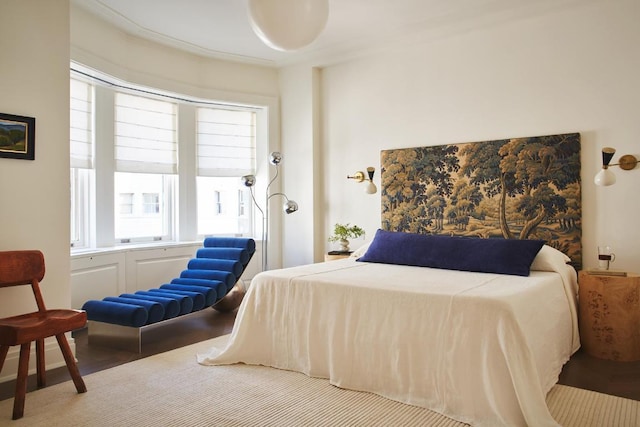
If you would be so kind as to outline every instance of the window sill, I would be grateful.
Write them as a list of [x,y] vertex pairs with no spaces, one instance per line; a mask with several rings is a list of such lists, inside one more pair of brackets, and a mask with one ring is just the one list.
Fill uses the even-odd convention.
[[70,254],[71,259],[84,256],[91,255],[105,254],[118,253],[130,251],[155,249],[172,248],[185,247],[197,245],[201,245],[203,241],[190,241],[186,242],[154,242],[120,245],[110,247],[92,248],[85,248],[71,249]]

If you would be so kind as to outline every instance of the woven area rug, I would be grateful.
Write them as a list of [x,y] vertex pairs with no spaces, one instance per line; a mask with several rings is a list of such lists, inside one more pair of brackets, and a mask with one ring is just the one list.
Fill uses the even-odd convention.
[[[428,410],[399,403],[371,394],[340,389],[329,384],[327,380],[309,378],[303,374],[256,366],[239,365],[212,367],[200,366],[194,356],[209,349],[215,340],[210,340],[88,375],[84,378],[89,391],[79,395],[70,381],[27,393],[24,418],[11,422],[13,399],[0,401],[0,425],[39,427],[70,426],[276,426],[280,427],[325,426],[422,426],[449,427],[465,425]],[[556,385],[547,398],[553,416],[562,426],[640,426],[640,402],[569,387]]]

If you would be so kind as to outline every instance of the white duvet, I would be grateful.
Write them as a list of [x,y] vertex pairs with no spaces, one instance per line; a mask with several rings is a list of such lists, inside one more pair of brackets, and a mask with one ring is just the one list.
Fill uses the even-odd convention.
[[576,315],[576,282],[574,270],[560,262],[555,271],[533,271],[526,277],[358,262],[351,258],[342,260],[260,273],[255,277],[241,306],[227,347],[198,355],[198,362],[212,365],[242,363],[262,365],[301,372],[313,377],[327,378],[338,387],[375,393],[397,401],[428,408],[460,421],[480,426],[516,425],[557,426],[545,403],[545,395],[557,381],[562,366],[579,346]]

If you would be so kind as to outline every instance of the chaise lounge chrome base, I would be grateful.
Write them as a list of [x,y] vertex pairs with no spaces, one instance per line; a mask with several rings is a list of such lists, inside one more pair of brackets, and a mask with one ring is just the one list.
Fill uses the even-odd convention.
[[96,321],[87,321],[89,345],[98,345],[123,350],[140,353],[150,345],[158,342],[168,335],[179,333],[180,329],[187,329],[190,315],[185,315],[138,327],[123,326],[115,324]]

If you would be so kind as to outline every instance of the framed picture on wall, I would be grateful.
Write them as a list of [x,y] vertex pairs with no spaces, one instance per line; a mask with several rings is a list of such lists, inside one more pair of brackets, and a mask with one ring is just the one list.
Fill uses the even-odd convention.
[[35,118],[8,114],[0,113],[0,158],[9,158],[31,160],[35,160]]

